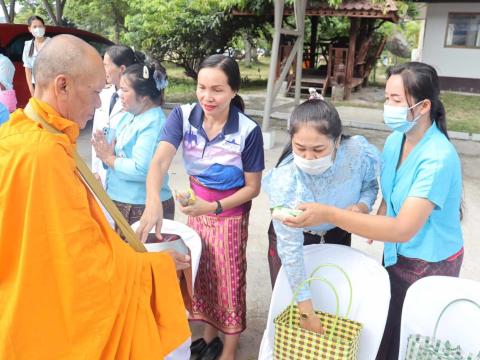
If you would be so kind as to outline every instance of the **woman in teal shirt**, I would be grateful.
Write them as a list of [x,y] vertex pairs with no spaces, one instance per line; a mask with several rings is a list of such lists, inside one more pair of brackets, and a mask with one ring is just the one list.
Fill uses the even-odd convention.
[[[165,74],[147,65],[141,64],[133,64],[126,69],[120,80],[121,100],[123,108],[126,112],[117,125],[115,140],[106,138],[101,130],[97,131],[92,142],[98,158],[108,166],[106,182],[107,192],[130,224],[139,220],[145,209],[146,195],[146,178],[149,166],[160,139],[160,133],[165,123],[166,119],[160,106],[163,101],[163,89],[166,84]],[[174,200],[168,184],[168,175],[166,175],[160,193],[165,218],[174,219]]]
[[458,276],[463,258],[463,240],[460,221],[461,215],[462,180],[460,159],[447,134],[445,111],[440,99],[438,76],[434,68],[424,63],[413,62],[389,68],[385,94],[384,121],[393,131],[386,141],[383,153],[384,166],[381,173],[381,188],[383,199],[376,216],[353,212],[317,203],[302,204],[298,207],[305,212],[296,218],[286,219],[285,224],[295,227],[302,227],[328,223],[334,224],[343,229],[367,238],[385,242],[384,253],[384,264],[390,276],[391,288],[391,302],[385,331],[377,358],[389,360],[398,358],[401,312],[406,292],[410,285],[421,278],[433,275]]

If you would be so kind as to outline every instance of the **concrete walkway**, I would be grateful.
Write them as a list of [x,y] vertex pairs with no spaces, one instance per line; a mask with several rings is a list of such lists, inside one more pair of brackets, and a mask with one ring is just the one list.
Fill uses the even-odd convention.
[[[383,121],[383,109],[365,107],[343,106],[338,106],[336,108],[345,127],[351,127],[370,130],[390,131]],[[286,124],[294,107],[292,98],[279,95],[276,100],[274,106],[271,116],[272,120],[283,120]],[[260,93],[242,95],[246,105],[246,113],[259,118],[263,118],[263,113],[265,101],[265,95]],[[452,139],[463,140],[470,140],[480,142],[480,134],[470,134],[463,132],[450,131],[449,134]],[[302,98],[301,102],[306,100]]]
[[[267,230],[270,220],[267,196],[263,192],[254,200],[250,218],[249,237],[247,249],[247,330],[242,334],[237,359],[242,360],[256,359],[263,332],[265,327],[271,294],[269,271],[267,259],[268,240],[267,235]],[[480,226],[480,173],[480,143],[469,141],[453,141],[462,158],[464,182],[464,196],[465,216],[462,223],[465,242],[465,254],[461,277],[480,281],[480,244],[478,240],[478,230]],[[276,119],[272,123],[272,127],[277,131],[277,142],[273,148],[265,152],[266,164],[266,169],[271,169],[275,164],[284,146],[288,140],[285,121]],[[170,169],[171,178],[170,185],[173,189],[182,190],[188,188],[188,178],[184,170],[180,152],[175,158]],[[364,252],[381,263],[383,244],[379,242],[369,245],[361,237],[353,236],[352,246]],[[345,130],[347,134],[363,134],[368,140],[381,149],[388,132],[368,130],[350,127]],[[89,140],[91,132],[91,126],[83,131],[78,141],[78,148],[83,158],[90,164],[90,149]],[[374,121],[376,112],[365,112],[356,108],[355,112],[342,113],[342,117],[349,114],[353,117],[363,116]],[[201,336],[201,327],[197,324],[192,325],[194,338]],[[177,220],[185,223],[186,217],[177,210],[175,215]],[[250,105],[251,100],[247,99]]]

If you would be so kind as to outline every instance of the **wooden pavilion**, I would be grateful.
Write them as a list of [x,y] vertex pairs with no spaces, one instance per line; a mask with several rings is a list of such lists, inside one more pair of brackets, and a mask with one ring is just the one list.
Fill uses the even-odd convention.
[[[353,88],[365,83],[385,44],[385,38],[374,44],[373,34],[378,26],[377,20],[398,22],[398,11],[394,0],[387,0],[383,3],[373,3],[368,0],[345,0],[336,8],[331,7],[323,1],[308,0],[295,0],[293,7],[285,7],[285,0],[274,0],[274,33],[272,47],[272,52],[262,128],[264,132],[268,132],[273,104],[284,81],[294,90],[295,104],[299,103],[302,89],[307,90],[309,86],[321,89],[324,94],[332,84],[342,84],[344,88],[344,99],[348,99]],[[350,22],[349,40],[335,42],[323,43],[317,41],[318,16],[341,16],[348,17]],[[308,15],[311,20],[311,39],[304,52],[305,19]],[[284,28],[284,17],[295,16],[296,29]]]

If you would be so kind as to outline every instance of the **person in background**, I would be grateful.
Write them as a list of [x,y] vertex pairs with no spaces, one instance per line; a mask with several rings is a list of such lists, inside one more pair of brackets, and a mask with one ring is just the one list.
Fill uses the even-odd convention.
[[[122,75],[127,67],[136,63],[141,63],[146,59],[143,54],[134,51],[129,47],[121,45],[113,45],[106,49],[103,60],[106,75],[107,85],[100,94],[101,102],[101,106],[95,112],[92,131],[92,137],[100,130],[104,132],[106,139],[112,141],[115,137],[115,132],[118,123],[125,113],[120,98],[120,79]],[[103,186],[105,186],[107,167],[97,156],[94,148],[92,145],[92,156],[91,169],[95,176],[101,181]]]
[[[106,181],[107,193],[131,225],[140,219],[145,208],[146,194],[146,178],[150,163],[160,140],[161,131],[165,123],[165,116],[161,107],[163,103],[163,90],[165,86],[165,74],[146,64],[133,64],[125,69],[120,80],[121,102],[124,113],[117,126],[115,141],[109,142],[102,130],[97,130],[92,141],[97,157],[108,166]],[[175,206],[174,200],[168,184],[168,176],[166,173],[159,194],[162,202],[164,218],[173,219]]]
[[13,88],[13,80],[15,72],[14,64],[10,60],[10,59],[2,54],[0,54],[0,102],[7,108],[10,113],[16,110],[17,102],[15,91]]
[[4,103],[0,103],[0,125],[5,122],[8,121],[9,117],[9,112],[5,105],[2,104]]
[[26,80],[32,97],[34,96],[34,92],[35,80],[33,73],[34,64],[38,53],[45,44],[51,38],[45,37],[45,24],[43,19],[40,16],[34,15],[27,19],[28,27],[30,32],[34,38],[25,42],[22,58],[23,60],[25,70]]
[[445,110],[440,98],[439,80],[436,70],[428,64],[417,62],[410,62],[389,68],[385,92],[384,121],[393,131],[384,144],[383,163],[380,180],[383,199],[376,216],[353,212],[325,204],[312,202],[299,205],[303,213],[297,217],[290,217],[284,220],[286,225],[301,228],[325,223],[329,223],[366,238],[385,242],[383,261],[390,277],[391,289],[391,301],[383,339],[377,356],[378,360],[398,359],[402,307],[408,288],[417,280],[432,275],[459,276],[464,251],[461,225],[462,211],[462,177],[460,160],[454,145],[449,141]]
[[[196,95],[199,103],[184,105],[176,108],[170,113],[148,174],[147,183],[147,205],[137,230],[144,242],[150,230],[155,226],[157,237],[161,237],[162,211],[158,191],[178,148],[182,143],[184,164],[190,179],[190,185],[197,198],[192,204],[180,206],[180,210],[188,216],[188,225],[198,233],[202,241],[202,252],[194,290],[190,319],[205,322],[203,336],[192,343],[192,355],[200,356],[204,360],[222,359],[234,359],[240,335],[246,329],[246,249],[248,234],[248,223],[251,200],[260,193],[261,175],[264,165],[263,139],[259,126],[244,114],[244,103],[238,94],[241,80],[238,64],[234,59],[221,55],[212,55],[201,62],[198,74]],[[225,336],[225,347],[218,336],[221,331]]]
[[[343,134],[341,121],[337,111],[331,104],[314,97],[295,108],[291,115],[290,132],[291,139],[280,158],[276,167],[268,172],[262,182],[263,187],[270,199],[270,208],[285,207],[293,209],[299,204],[305,202],[319,202],[362,213],[369,213],[376,199],[379,188],[377,178],[380,168],[380,152],[362,136],[347,136]],[[282,263],[293,292],[307,277],[305,270],[303,251],[303,245],[328,243],[350,246],[352,234],[332,224],[326,224],[303,228],[290,228],[275,218],[269,230],[269,260],[272,288]],[[320,320],[314,313],[309,286],[304,286],[297,297],[299,309],[302,314],[301,326],[312,331],[322,332]]]

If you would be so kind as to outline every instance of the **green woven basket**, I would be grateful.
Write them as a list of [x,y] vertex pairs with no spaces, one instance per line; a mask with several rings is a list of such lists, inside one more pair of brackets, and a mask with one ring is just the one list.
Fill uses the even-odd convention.
[[[274,348],[274,353],[275,359],[284,360],[352,360],[357,359],[359,339],[360,333],[362,328],[362,324],[348,319],[352,301],[352,288],[350,279],[343,269],[333,264],[326,264],[318,267],[313,271],[310,277],[299,285],[295,291],[290,305],[279,315],[274,320],[275,327]],[[326,334],[320,334],[300,328],[300,315],[297,307],[295,301],[300,290],[304,285],[316,280],[324,282],[331,288],[335,295],[336,301],[336,314],[334,315],[319,311],[315,311],[321,321]],[[333,285],[326,278],[313,276],[322,267],[333,267],[339,269],[345,276],[348,282],[350,289],[350,299],[348,309],[345,317],[339,317],[339,301],[338,294]]]
[[[407,350],[405,360],[480,360],[480,350],[476,356],[472,354],[464,354],[460,346],[456,346],[452,344],[447,340],[443,341],[436,338],[439,323],[444,313],[452,304],[460,302],[468,302],[473,304],[480,309],[480,305],[469,299],[457,299],[452,301],[443,308],[436,322],[434,330],[433,336],[426,336],[418,334],[411,334],[408,339]],[[480,339],[479,341],[479,350],[480,348]]]

